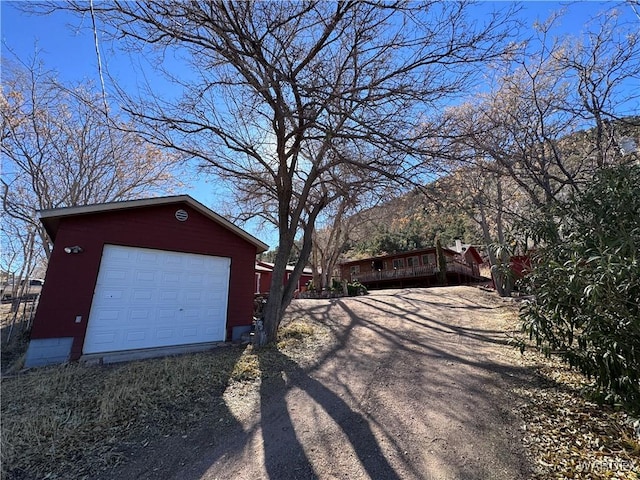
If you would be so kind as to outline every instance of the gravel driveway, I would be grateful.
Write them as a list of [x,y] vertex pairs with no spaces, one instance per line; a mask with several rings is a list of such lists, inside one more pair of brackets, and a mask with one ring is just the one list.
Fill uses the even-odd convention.
[[295,300],[287,313],[292,317],[306,315],[330,329],[332,340],[308,369],[285,357],[281,375],[265,379],[257,388],[236,388],[224,397],[234,420],[231,424],[203,426],[199,432],[188,432],[180,439],[166,439],[166,445],[155,447],[143,470],[127,472],[139,478],[283,480],[290,479],[523,479],[529,477],[529,466],[521,446],[518,420],[513,411],[514,399],[509,396],[510,387],[526,381],[528,371],[511,365],[512,354],[507,343],[505,306],[499,298],[472,287],[439,288],[374,291],[363,297],[325,300]]

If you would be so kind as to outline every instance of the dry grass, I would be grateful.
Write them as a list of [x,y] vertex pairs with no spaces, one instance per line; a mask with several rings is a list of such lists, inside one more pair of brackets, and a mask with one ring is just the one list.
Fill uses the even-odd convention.
[[[41,369],[2,379],[2,479],[59,478],[70,479],[93,478],[102,470],[123,461],[130,445],[143,443],[154,436],[179,434],[213,416],[223,424],[229,409],[216,407],[224,402],[223,393],[231,385],[253,388],[264,378],[291,367],[292,363],[304,367],[313,365],[331,338],[327,327],[302,317],[293,319],[281,328],[277,346],[256,350],[251,347],[233,346],[210,352],[110,366],[92,366],[76,364]],[[592,403],[583,391],[588,381],[559,362],[547,359],[529,350],[523,358],[516,349],[504,349],[509,362],[530,368],[536,380],[514,392],[517,402],[513,406],[522,419],[523,437],[536,471],[535,479],[567,478],[637,480],[640,467],[640,444],[624,411]],[[506,330],[513,331],[518,327],[513,308],[503,312]]]
[[255,350],[250,346],[231,346],[208,352],[108,366],[73,364],[44,368],[2,379],[2,429],[1,436],[2,478],[90,478],[99,471],[119,463],[123,458],[128,444],[134,439],[182,432],[216,412],[215,405],[219,404],[228,385],[240,382],[251,382],[278,371],[282,363],[309,355],[309,343],[320,328],[300,319],[282,327],[277,347]]
[[2,381],[2,469],[40,477],[53,473],[69,464],[81,463],[86,459],[105,458],[107,462],[118,461],[117,443],[141,430],[156,430],[161,434],[177,428],[185,428],[206,414],[208,404],[223,392],[228,383],[234,381],[234,365],[244,353],[242,349],[235,347],[212,352],[105,367],[74,364],[41,369]]
[[0,304],[0,331],[1,347],[0,351],[1,357],[1,370],[3,374],[8,373],[14,373],[20,370],[23,364],[29,337],[26,327],[30,316],[30,312],[26,312],[21,304],[16,317],[11,311],[11,303]]

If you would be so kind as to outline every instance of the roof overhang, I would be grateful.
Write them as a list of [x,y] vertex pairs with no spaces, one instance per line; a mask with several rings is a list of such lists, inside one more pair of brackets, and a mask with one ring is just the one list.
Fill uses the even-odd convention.
[[178,195],[134,200],[122,201],[99,204],[51,209],[38,211],[38,215],[41,221],[50,237],[54,242],[62,219],[67,218],[133,209],[174,204],[186,204],[213,221],[234,233],[256,247],[258,254],[268,250],[269,246],[194,199],[188,195]]
[[[369,257],[353,260],[346,260],[338,264],[345,266],[352,264],[356,264],[368,261],[385,260],[397,258],[401,257],[405,257],[430,253],[435,253],[437,249],[436,247],[428,247],[410,251],[393,253],[394,254],[388,254],[371,257]],[[443,252],[451,256],[460,255],[456,251],[446,247],[442,247]]]

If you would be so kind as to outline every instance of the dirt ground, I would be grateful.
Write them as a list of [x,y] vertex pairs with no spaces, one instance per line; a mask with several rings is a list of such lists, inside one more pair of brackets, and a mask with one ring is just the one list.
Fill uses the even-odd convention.
[[512,348],[507,345],[509,324],[504,302],[497,297],[472,287],[444,288],[375,291],[364,297],[321,300],[295,300],[288,312],[289,318],[308,316],[325,328],[328,340],[312,359],[301,363],[285,357],[281,373],[252,384],[237,385],[225,393],[224,402],[211,408],[220,411],[219,422],[213,414],[209,422],[178,436],[155,439],[104,478],[223,479],[440,479],[528,479],[532,471],[522,446],[514,392],[517,388],[531,380],[525,367],[514,366]]

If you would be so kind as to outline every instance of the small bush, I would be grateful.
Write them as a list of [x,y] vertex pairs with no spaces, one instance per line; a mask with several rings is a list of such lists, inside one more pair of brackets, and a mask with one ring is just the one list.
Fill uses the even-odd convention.
[[603,170],[584,193],[573,199],[560,210],[552,212],[531,231],[545,246],[538,250],[533,257],[532,271],[526,278],[526,286],[536,299],[522,308],[523,327],[546,354],[557,352],[573,366],[595,379],[597,387],[612,401],[625,403],[640,411],[640,261],[638,254],[640,247],[640,166],[626,166]]
[[347,288],[348,294],[349,296],[353,296],[364,295],[368,293],[368,291],[366,287],[358,281],[357,280],[347,284]]

